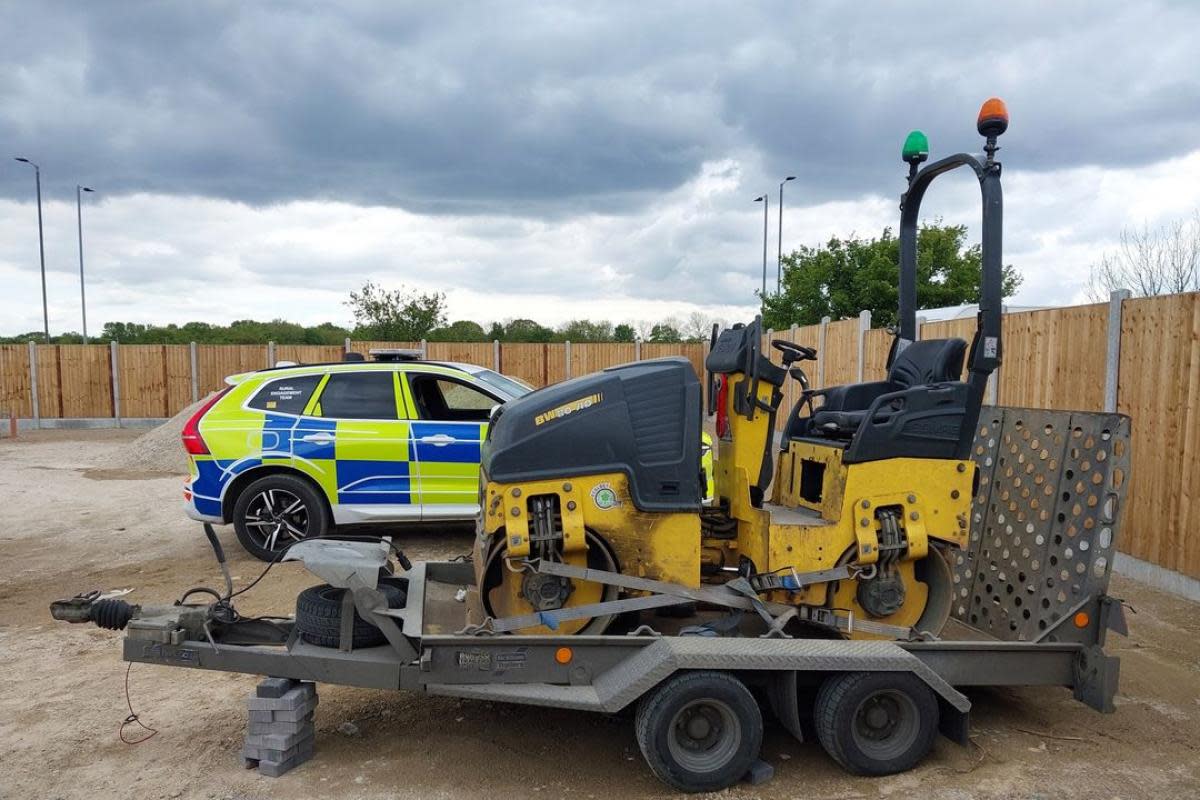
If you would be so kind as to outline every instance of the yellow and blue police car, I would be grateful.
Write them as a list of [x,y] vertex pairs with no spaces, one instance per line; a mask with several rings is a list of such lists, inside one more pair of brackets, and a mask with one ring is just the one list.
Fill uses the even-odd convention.
[[239,542],[253,555],[268,561],[292,541],[325,534],[330,526],[358,523],[472,519],[477,512],[480,448],[491,409],[532,389],[522,382],[476,365],[421,361],[410,351],[372,351],[377,360],[281,367],[227,377],[227,386],[207,402],[185,425],[182,437],[191,467],[184,493],[186,513],[196,520],[234,525]]
[[[421,361],[419,351],[376,350],[375,360],[284,366],[226,377],[226,387],[207,401],[186,423],[181,437],[191,466],[184,490],[185,511],[192,519],[217,524],[233,524],[239,541],[248,552],[263,560],[274,560],[282,549],[303,538],[325,535],[333,525],[474,519],[477,513],[481,448],[493,408],[534,390],[521,381],[473,364]],[[705,433],[703,465],[711,498],[712,469],[711,440]]]

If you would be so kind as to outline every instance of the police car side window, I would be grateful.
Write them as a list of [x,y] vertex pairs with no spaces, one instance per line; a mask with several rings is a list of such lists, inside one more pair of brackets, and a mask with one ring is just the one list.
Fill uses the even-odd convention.
[[410,375],[410,384],[422,419],[441,421],[487,421],[492,408],[502,402],[472,386],[462,383],[429,375],[420,376]]
[[270,381],[260,388],[246,406],[250,408],[263,411],[271,411],[297,415],[302,413],[321,377],[320,375],[303,375],[277,379]]
[[320,415],[327,418],[389,420],[398,419],[393,376],[390,371],[373,371],[369,372],[331,373],[320,398]]

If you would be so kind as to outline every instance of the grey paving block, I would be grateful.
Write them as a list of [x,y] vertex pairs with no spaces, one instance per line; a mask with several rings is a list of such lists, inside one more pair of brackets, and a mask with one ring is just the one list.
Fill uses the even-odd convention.
[[272,713],[271,722],[298,722],[311,717],[319,702],[319,698],[314,697],[309,702],[294,710],[277,710],[269,713]]
[[278,733],[248,734],[245,738],[245,744],[253,747],[273,749],[282,751],[290,748],[313,736],[314,732],[312,726],[293,733]]
[[297,685],[297,681],[287,678],[269,677],[258,684],[256,688],[256,695],[260,698],[269,698],[276,699],[281,697],[287,692]]
[[314,752],[314,742],[310,741],[299,747],[294,754],[286,758],[280,759],[263,759],[258,762],[258,769],[260,773],[271,777],[277,777],[311,759]]
[[255,745],[248,743],[243,746],[241,753],[244,759],[249,759],[263,761],[283,762],[301,752],[306,748],[310,749],[315,737],[311,736],[297,742],[286,748],[275,748]]
[[762,760],[756,760],[750,767],[744,779],[744,780],[752,785],[757,785],[765,783],[772,779],[775,771],[772,765]]
[[316,698],[316,690],[312,683],[298,685],[283,693],[280,697],[274,698],[251,695],[247,702],[247,708],[251,711],[261,710],[274,711],[292,711],[297,709]]
[[248,713],[249,722],[254,723],[269,723],[273,721],[273,716],[271,711],[251,710]]
[[283,721],[257,722],[252,720],[248,724],[247,733],[252,735],[259,734],[293,734],[312,729],[314,724],[311,713],[303,719],[295,722]]

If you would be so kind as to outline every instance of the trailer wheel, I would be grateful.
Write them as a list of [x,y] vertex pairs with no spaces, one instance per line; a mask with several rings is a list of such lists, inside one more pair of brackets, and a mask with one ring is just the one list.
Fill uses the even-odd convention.
[[639,704],[636,721],[637,740],[644,757],[656,777],[680,791],[689,792],[713,791],[728,787],[742,779],[759,756],[763,732],[761,712],[752,694],[740,680],[723,672],[698,671],[678,674],[659,686]]
[[833,675],[824,682],[816,698],[814,720],[819,740],[830,756],[849,772],[860,775],[880,776],[902,772],[914,767],[931,749],[938,727],[939,708],[937,699],[930,687],[910,672],[855,672]]

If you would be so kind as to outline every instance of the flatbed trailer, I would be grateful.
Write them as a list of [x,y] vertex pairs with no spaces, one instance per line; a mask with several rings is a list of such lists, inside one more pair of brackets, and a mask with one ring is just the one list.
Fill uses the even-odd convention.
[[[956,589],[951,621],[938,637],[915,635],[912,640],[795,638],[770,620],[780,604],[764,604],[720,586],[696,589],[595,572],[595,576],[649,589],[617,602],[613,609],[635,619],[624,632],[599,635],[516,635],[504,632],[503,620],[477,624],[468,609],[476,574],[470,561],[411,563],[389,580],[405,587],[404,602],[391,605],[379,587],[389,562],[390,542],[305,541],[288,554],[334,587],[345,588],[334,647],[307,642],[293,619],[242,620],[227,603],[146,607],[82,597],[54,604],[55,618],[124,629],[123,658],[130,662],[251,674],[310,682],[610,713],[636,708],[638,744],[654,774],[678,790],[712,790],[771,772],[758,761],[764,708],[801,741],[812,731],[832,757],[851,772],[875,776],[909,769],[929,751],[937,732],[965,745],[971,706],[963,688],[1061,686],[1098,712],[1113,712],[1120,662],[1103,651],[1107,631],[1126,632],[1121,602],[1106,595],[1129,459],[1129,419],[1121,415],[987,408],[973,456],[980,471],[968,550],[950,552]],[[386,637],[386,644],[354,648],[354,621],[370,620]],[[689,615],[649,613],[653,608],[689,603]],[[1028,486],[1053,487],[1053,492],[1021,492]]]

